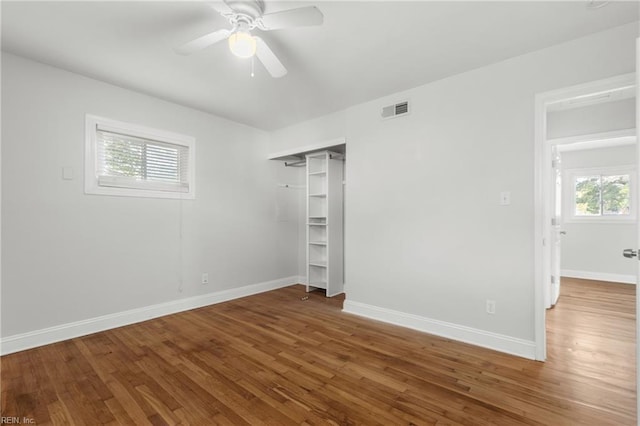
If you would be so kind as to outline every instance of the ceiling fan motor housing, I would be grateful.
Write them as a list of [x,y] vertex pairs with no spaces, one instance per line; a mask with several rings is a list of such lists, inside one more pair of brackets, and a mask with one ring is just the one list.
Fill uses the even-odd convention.
[[233,14],[228,17],[232,25],[237,26],[244,24],[251,28],[255,28],[255,21],[263,15],[264,11],[264,2],[261,0],[250,0],[246,1],[240,0],[227,0],[225,2],[229,8],[233,10]]

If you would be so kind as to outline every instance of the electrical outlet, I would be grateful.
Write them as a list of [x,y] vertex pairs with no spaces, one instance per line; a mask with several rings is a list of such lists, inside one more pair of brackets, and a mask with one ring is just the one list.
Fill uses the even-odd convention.
[[487,300],[486,303],[486,312],[489,314],[495,314],[496,305],[496,301],[492,300]]
[[202,285],[205,285],[209,283],[208,273],[202,273],[201,282]]

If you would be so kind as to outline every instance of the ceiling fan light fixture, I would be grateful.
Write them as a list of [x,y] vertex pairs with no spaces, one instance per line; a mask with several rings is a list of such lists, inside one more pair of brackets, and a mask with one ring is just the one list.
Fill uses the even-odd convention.
[[251,31],[257,28],[262,31],[268,31],[299,27],[320,26],[325,18],[318,8],[314,6],[307,6],[277,11],[272,13],[264,13],[264,0],[217,0],[210,5],[224,18],[230,23],[232,29],[220,29],[199,37],[175,48],[176,54],[187,55],[202,50],[212,45],[226,40],[232,53],[236,56],[242,58],[256,58],[273,78],[281,78],[287,74],[286,68],[264,40],[258,36],[252,36]]
[[248,32],[244,31],[236,31],[228,38],[229,46],[232,53],[236,56],[242,58],[249,58],[255,55],[257,47],[256,39]]

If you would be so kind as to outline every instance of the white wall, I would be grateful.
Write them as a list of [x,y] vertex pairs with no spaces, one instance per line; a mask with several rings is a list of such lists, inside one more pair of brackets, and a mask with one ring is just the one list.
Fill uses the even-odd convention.
[[635,128],[635,98],[603,103],[583,107],[550,112],[547,118],[547,139],[568,137],[578,135],[593,134],[616,130],[632,129]]
[[[561,261],[562,275],[598,279],[607,279],[615,281],[635,282],[635,278],[637,265],[621,255],[623,249],[636,247],[636,224],[627,222],[621,223],[579,223],[568,221],[569,215],[571,187],[572,183],[568,179],[563,179],[563,204],[564,218],[563,229],[568,233],[562,237]],[[633,165],[636,157],[636,146],[621,146],[615,147],[566,152],[562,153],[562,170]]]
[[[355,307],[374,316],[533,357],[534,321],[534,169],[534,95],[538,93],[634,71],[637,24],[632,24],[495,64],[367,103],[274,133],[271,140],[272,152],[340,136],[347,137],[346,210],[346,258],[347,306]],[[403,99],[411,100],[412,112],[407,117],[381,121],[379,114],[381,107]],[[511,190],[511,206],[498,206],[499,192]],[[496,300],[496,315],[485,313],[486,299]]]
[[[278,196],[277,183],[296,179],[295,171],[285,169],[275,162],[266,161],[268,134],[242,125],[8,54],[2,54],[2,337],[9,336],[160,303],[297,275],[298,226],[296,198]],[[83,193],[84,125],[86,112],[196,137],[196,200],[149,199],[87,195]],[[74,180],[61,180],[61,167],[73,167]],[[200,272],[209,272],[210,285],[200,285]]]

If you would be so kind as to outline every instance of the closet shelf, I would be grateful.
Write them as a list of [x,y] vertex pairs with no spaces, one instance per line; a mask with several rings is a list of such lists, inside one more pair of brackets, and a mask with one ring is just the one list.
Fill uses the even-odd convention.
[[343,218],[343,171],[344,165],[342,157],[338,158],[336,153],[325,151],[306,155],[306,223],[306,254],[307,292],[311,291],[315,288],[325,289],[327,298],[343,293],[343,232],[342,228]]

